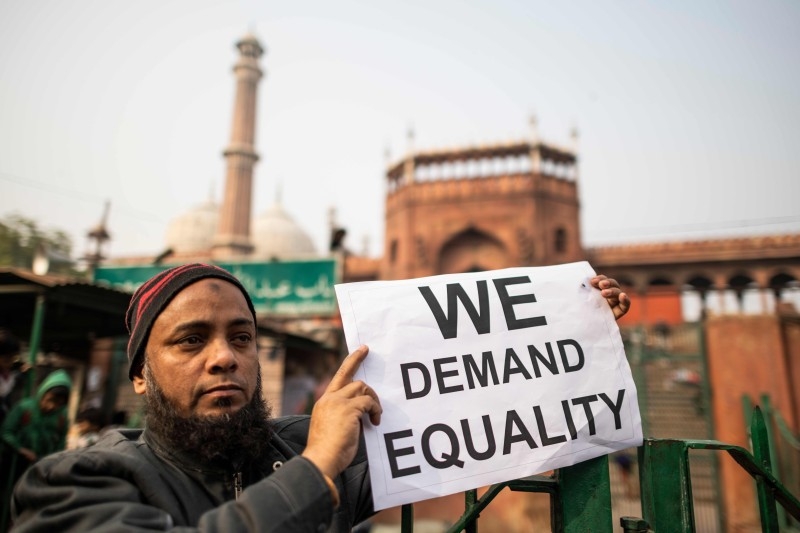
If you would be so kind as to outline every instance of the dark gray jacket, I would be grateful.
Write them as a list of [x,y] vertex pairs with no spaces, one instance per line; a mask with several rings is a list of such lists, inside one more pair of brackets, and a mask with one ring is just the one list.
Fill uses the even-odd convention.
[[[334,511],[331,493],[322,475],[314,465],[299,455],[306,443],[309,418],[304,416],[276,418],[270,450],[259,465],[240,468],[241,477],[233,470],[201,466],[166,450],[153,436],[142,430],[114,431],[89,448],[58,453],[40,460],[26,472],[15,489],[12,505],[15,518],[14,531],[102,531],[171,530],[287,532],[344,532],[373,513],[370,483],[363,443],[353,463],[335,480],[341,499],[339,507]],[[236,500],[236,479],[241,479],[242,491]]]

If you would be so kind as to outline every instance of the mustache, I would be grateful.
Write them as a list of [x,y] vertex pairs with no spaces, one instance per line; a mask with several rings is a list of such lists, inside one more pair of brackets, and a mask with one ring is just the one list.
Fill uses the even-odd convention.
[[[222,383],[211,385],[207,384],[196,391],[193,394],[190,407],[193,409],[197,406],[202,397],[206,394],[218,391],[235,390],[246,392],[247,388],[247,384],[232,380],[229,380]],[[260,397],[261,393],[261,383],[260,371],[259,369],[257,388],[252,397]],[[229,400],[223,398],[218,400],[218,402],[221,406],[229,402]]]

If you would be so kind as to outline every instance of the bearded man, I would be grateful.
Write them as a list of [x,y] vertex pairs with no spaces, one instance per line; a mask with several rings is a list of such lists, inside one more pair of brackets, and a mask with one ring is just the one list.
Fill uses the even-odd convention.
[[[367,414],[373,424],[379,424],[382,410],[376,394],[368,385],[352,378],[369,351],[363,346],[346,358],[310,415],[271,419],[262,397],[256,342],[256,315],[248,293],[233,275],[215,266],[194,264],[175,267],[155,276],[133,294],[126,318],[130,335],[128,354],[134,390],[145,397],[147,409],[146,429],[113,431],[92,446],[43,458],[28,471],[17,486],[12,503],[17,531],[170,530],[297,532],[347,531],[373,513],[370,484],[360,427],[362,415]],[[615,281],[600,276],[593,280],[618,317],[626,312],[630,303]]]

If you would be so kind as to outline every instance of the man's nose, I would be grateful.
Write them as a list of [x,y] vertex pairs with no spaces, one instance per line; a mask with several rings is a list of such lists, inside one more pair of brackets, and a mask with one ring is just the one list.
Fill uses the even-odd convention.
[[207,361],[207,368],[210,373],[231,372],[238,368],[238,361],[235,353],[227,339],[215,339],[209,347],[210,352]]

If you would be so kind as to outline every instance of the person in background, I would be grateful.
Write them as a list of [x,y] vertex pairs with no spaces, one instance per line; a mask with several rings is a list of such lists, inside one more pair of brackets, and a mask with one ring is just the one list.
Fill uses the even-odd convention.
[[635,457],[634,457],[626,450],[622,450],[612,455],[613,462],[618,466],[624,492],[626,498],[631,499],[635,498],[637,494],[637,484],[633,474]]
[[26,366],[19,360],[20,342],[10,331],[4,328],[0,328],[0,424],[1,426],[8,412],[15,403],[21,399],[23,394]]
[[65,449],[68,426],[67,405],[72,385],[70,377],[65,370],[59,369],[48,375],[40,385],[35,397],[25,398],[16,403],[8,413],[0,429],[0,445],[2,445],[0,491],[0,527],[4,524],[11,492],[15,483],[26,469],[42,457]]
[[90,446],[99,440],[101,433],[105,426],[105,415],[101,410],[95,407],[88,407],[77,414],[74,423],[70,429],[67,440],[67,449],[75,449]]
[[[349,532],[374,513],[368,467],[361,431],[362,416],[378,426],[383,412],[375,390],[353,377],[369,351],[364,345],[347,356],[308,416],[272,417],[262,396],[261,373],[256,341],[257,317],[251,299],[240,281],[227,271],[213,265],[191,264],[170,268],[145,282],[133,295],[127,312],[129,373],[135,392],[144,396],[147,412],[145,429],[111,431],[92,447],[68,451],[41,460],[25,473],[15,489],[12,505],[17,531],[172,530],[287,532]],[[626,313],[630,302],[614,280],[599,276],[591,282],[607,300],[617,318]]]

